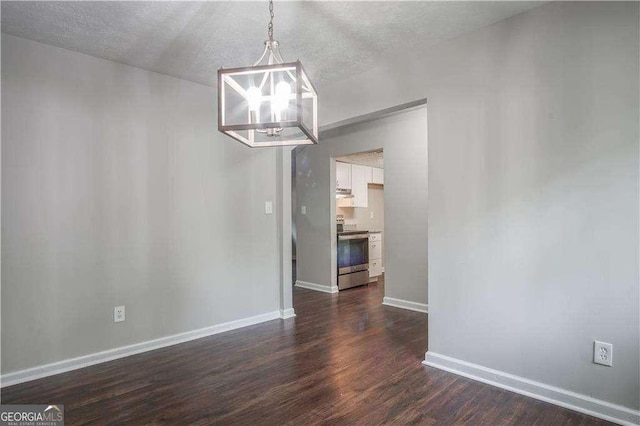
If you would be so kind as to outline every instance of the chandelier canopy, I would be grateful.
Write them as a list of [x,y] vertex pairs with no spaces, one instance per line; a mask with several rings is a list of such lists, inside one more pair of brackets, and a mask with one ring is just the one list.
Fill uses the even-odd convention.
[[264,43],[264,49],[260,58],[250,67],[218,69],[218,130],[251,147],[266,147],[314,144],[318,143],[317,100],[317,93],[299,60],[294,62],[284,62],[279,49],[279,42],[273,38],[273,1],[269,0],[270,21],[268,27],[268,39]]

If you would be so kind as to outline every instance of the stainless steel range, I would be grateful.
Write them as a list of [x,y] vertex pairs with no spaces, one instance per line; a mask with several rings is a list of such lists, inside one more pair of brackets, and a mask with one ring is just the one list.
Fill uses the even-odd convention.
[[368,269],[369,265],[368,252],[368,247],[369,231],[345,231],[338,233],[337,241],[338,283],[339,290],[342,290],[353,287],[369,283],[369,276]]

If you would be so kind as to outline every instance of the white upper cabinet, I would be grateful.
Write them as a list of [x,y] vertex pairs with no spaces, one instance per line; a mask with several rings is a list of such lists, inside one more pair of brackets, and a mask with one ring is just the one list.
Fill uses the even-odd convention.
[[351,175],[352,171],[352,165],[347,163],[336,162],[336,189],[352,189],[352,182],[351,184],[352,179]]
[[368,184],[373,183],[383,184],[382,169],[373,168],[368,166],[346,163],[336,161],[336,189],[351,189],[352,198],[339,199],[337,205],[340,207],[368,207]]
[[371,176],[371,169],[370,167],[353,164],[351,166],[351,188],[353,196],[353,207],[368,207],[368,186],[367,186],[369,178],[367,176]]
[[372,177],[372,173],[373,167],[367,167],[368,171],[366,173],[366,179],[368,184],[371,183],[373,183]]
[[377,168],[373,167],[372,170],[372,176],[371,183],[378,184],[384,184],[384,170],[380,168]]

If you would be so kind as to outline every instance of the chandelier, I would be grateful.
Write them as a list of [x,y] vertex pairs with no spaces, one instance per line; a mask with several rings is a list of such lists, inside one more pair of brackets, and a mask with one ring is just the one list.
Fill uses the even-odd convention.
[[264,43],[264,50],[260,58],[250,67],[218,69],[218,130],[250,147],[265,147],[314,144],[318,144],[317,93],[299,60],[294,62],[284,62],[279,49],[279,42],[273,38],[273,1],[269,0],[270,20],[268,26],[268,39]]

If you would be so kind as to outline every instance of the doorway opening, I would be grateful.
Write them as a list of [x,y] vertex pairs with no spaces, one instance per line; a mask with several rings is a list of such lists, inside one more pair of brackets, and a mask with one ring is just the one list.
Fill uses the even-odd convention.
[[383,282],[384,266],[383,246],[384,236],[384,169],[383,148],[370,151],[335,157],[336,183],[335,205],[337,244],[337,278],[338,290],[344,290],[357,286]]
[[[427,113],[423,103],[410,109],[366,117],[364,121],[350,121],[321,132],[321,141],[318,145],[295,148],[292,163],[294,193],[292,197],[295,234],[295,288],[338,295],[327,299],[327,303],[340,304],[341,296],[354,293],[379,293],[367,290],[372,287],[381,288],[379,304],[426,313],[428,300],[427,271]],[[367,237],[344,249],[339,246],[339,233],[367,231]],[[353,282],[339,282],[341,272],[358,273],[359,285],[353,286]],[[362,157],[379,157],[379,163],[372,164],[362,161]],[[349,258],[350,265],[343,262],[339,257]],[[362,255],[366,251],[366,260]]]

